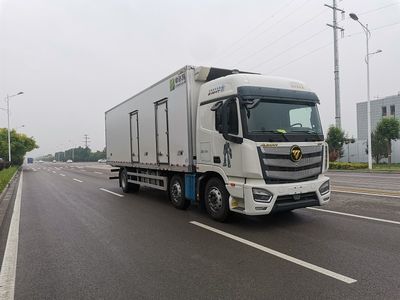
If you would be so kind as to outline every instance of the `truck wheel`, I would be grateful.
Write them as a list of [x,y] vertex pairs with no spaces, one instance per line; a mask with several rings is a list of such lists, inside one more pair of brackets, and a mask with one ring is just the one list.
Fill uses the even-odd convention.
[[129,187],[127,171],[125,168],[121,170],[119,176],[120,185],[124,193],[129,193]]
[[229,194],[226,188],[224,183],[219,179],[214,177],[209,180],[208,181],[205,188],[204,198],[204,202],[206,209],[208,213],[213,219],[221,222],[226,221],[230,214],[229,205]]
[[120,171],[119,179],[121,188],[124,193],[135,192],[139,191],[140,185],[132,183],[129,183],[128,180],[127,169],[125,168]]
[[171,202],[174,207],[180,209],[184,210],[188,208],[190,204],[190,201],[185,198],[185,195],[184,184],[181,176],[175,175],[171,178],[169,185],[169,197]]

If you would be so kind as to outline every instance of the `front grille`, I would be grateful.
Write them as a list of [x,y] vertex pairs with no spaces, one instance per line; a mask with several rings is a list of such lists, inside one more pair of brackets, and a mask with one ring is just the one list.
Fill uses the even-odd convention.
[[322,170],[323,152],[322,146],[318,145],[314,146],[303,146],[301,149],[303,154],[301,159],[297,162],[293,162],[290,157],[290,146],[278,147],[259,147],[259,151],[260,159],[266,183],[287,183],[311,180],[316,179]]
[[278,196],[276,202],[277,203],[282,204],[286,204],[300,201],[307,200],[313,200],[318,199],[315,192],[309,192],[311,193],[307,193],[292,195],[288,195]]
[[319,201],[317,196],[315,192],[309,192],[311,193],[307,193],[292,195],[288,195],[278,196],[274,205],[272,212],[275,212],[291,210],[301,208],[313,206],[317,206],[319,205]]

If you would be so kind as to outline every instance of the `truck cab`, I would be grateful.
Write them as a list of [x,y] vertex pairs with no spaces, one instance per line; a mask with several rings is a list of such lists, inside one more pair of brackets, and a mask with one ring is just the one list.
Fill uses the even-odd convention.
[[318,110],[319,98],[303,83],[296,80],[252,74],[232,74],[205,83],[200,87],[197,111],[196,142],[196,171],[203,174],[202,198],[208,211],[213,218],[222,220],[232,211],[249,215],[259,215],[305,207],[328,204],[330,197],[329,179],[324,174],[328,168],[328,149],[324,139]]

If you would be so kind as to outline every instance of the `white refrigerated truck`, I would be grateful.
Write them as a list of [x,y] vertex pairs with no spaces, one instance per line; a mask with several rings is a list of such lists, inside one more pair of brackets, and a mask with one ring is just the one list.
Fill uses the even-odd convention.
[[119,183],[124,192],[137,192],[140,186],[149,187],[167,191],[171,204],[180,209],[186,209],[191,203],[198,202],[203,205],[213,219],[223,221],[233,212],[249,215],[262,215],[274,212],[327,204],[330,198],[329,178],[324,175],[328,168],[328,149],[324,139],[317,107],[319,100],[316,94],[300,81],[218,68],[186,66],[171,75],[109,110],[105,114],[107,163],[117,168]]

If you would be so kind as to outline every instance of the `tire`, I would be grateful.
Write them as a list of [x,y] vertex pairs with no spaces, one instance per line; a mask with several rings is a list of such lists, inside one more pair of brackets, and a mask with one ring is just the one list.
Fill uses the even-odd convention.
[[229,194],[227,190],[223,181],[218,178],[214,177],[209,179],[205,186],[204,201],[205,206],[207,211],[211,218],[218,221],[223,222],[227,220],[231,213],[229,207]]
[[190,205],[190,201],[185,198],[185,194],[184,183],[182,177],[177,175],[173,175],[169,182],[169,188],[168,193],[170,201],[175,208],[183,210],[187,209]]
[[124,193],[135,192],[139,191],[140,185],[128,182],[128,178],[127,169],[125,168],[120,171],[119,178],[120,185]]

